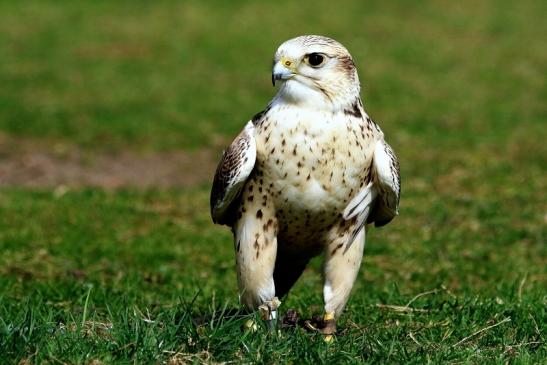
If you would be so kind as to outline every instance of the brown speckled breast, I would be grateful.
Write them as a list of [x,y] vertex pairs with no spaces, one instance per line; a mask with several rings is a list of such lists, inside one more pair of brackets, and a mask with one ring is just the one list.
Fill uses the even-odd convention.
[[[255,199],[261,200],[266,211],[271,211],[278,226],[278,240],[280,245],[287,244],[298,247],[319,248],[324,245],[329,232],[333,229],[347,224],[342,219],[341,213],[352,197],[369,181],[375,135],[373,127],[367,118],[361,117],[359,109],[343,113],[333,114],[316,112],[288,120],[291,116],[285,115],[283,110],[279,109],[272,113],[267,113],[257,125],[257,159],[254,172],[247,185],[252,186],[253,194],[245,193],[241,202],[250,209],[256,207]],[[272,114],[276,115],[275,119],[267,116]]]

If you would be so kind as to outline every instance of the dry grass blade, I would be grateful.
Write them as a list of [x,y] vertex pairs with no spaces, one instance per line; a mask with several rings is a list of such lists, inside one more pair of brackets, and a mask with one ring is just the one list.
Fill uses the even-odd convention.
[[417,340],[412,332],[409,332],[409,336],[418,346],[423,347],[423,345]]
[[522,302],[522,296],[523,288],[527,279],[528,274],[526,273],[520,283],[518,289],[518,296],[519,302]]
[[212,355],[207,351],[202,351],[198,353],[186,353],[171,351],[164,351],[164,352],[172,355],[167,362],[168,365],[174,365],[199,364],[210,364],[221,365],[229,364],[232,362],[214,362],[212,359]]
[[415,312],[426,313],[430,311],[426,309],[415,308],[411,308],[410,305],[415,301],[421,297],[432,294],[435,294],[442,291],[446,291],[445,287],[440,289],[436,289],[420,293],[415,296],[404,306],[393,305],[381,304],[375,304],[379,308],[391,310],[398,312],[409,312],[407,313]]
[[455,347],[467,341],[477,335],[488,330],[498,326],[504,323],[511,321],[511,318],[508,317],[499,322],[481,329],[472,334],[471,335],[464,338],[453,345],[451,347]]
[[417,295],[408,302],[405,306],[405,307],[409,307],[412,303],[421,297],[426,295],[435,294],[441,291],[444,291],[444,289],[435,289],[433,290],[427,291],[419,294]]
[[429,310],[417,308],[413,308],[405,306],[392,305],[380,304],[376,304],[377,308],[392,310],[396,312],[408,312],[406,313],[414,312],[425,313],[429,312]]

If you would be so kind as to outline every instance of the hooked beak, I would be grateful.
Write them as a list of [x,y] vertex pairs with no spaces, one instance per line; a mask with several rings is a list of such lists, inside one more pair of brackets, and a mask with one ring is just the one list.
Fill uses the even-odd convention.
[[295,75],[296,73],[295,63],[292,61],[285,58],[281,58],[281,60],[275,63],[272,73],[272,85],[275,86],[275,82],[281,80],[285,80],[289,79]]

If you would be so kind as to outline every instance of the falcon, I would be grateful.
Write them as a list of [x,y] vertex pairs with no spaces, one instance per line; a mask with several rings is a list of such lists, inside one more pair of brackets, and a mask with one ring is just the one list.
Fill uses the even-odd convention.
[[233,233],[240,301],[250,309],[259,309],[266,320],[276,319],[281,297],[285,296],[302,273],[311,258],[320,254],[324,255],[323,276],[324,317],[318,330],[330,335],[336,331],[336,323],[348,300],[361,264],[368,225],[382,226],[390,222],[398,213],[400,190],[399,163],[391,147],[385,142],[382,130],[365,112],[360,96],[360,85],[354,61],[346,48],[337,41],[323,36],[305,35],[283,42],[275,54],[271,83],[279,86],[277,93],[264,110],[254,116],[223,154],[215,173],[210,200],[213,222],[231,227]]

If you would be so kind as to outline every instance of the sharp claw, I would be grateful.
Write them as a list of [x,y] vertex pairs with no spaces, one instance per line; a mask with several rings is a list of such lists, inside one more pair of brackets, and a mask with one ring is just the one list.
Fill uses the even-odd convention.
[[322,334],[327,335],[333,335],[336,331],[336,324],[334,320],[332,320],[325,323],[325,327],[324,327],[319,330]]
[[264,304],[258,307],[258,308],[261,319],[265,321],[270,320],[271,311],[269,307],[266,305]]
[[304,324],[304,325],[308,330],[315,331],[319,331],[319,329],[314,326],[310,320],[306,320]]
[[272,300],[264,302],[263,304],[258,307],[259,312],[262,319],[266,321],[269,320],[273,320],[277,319],[277,308],[280,306],[281,302],[277,297],[273,297]]
[[281,303],[277,297],[273,297],[272,300],[265,302],[258,307],[259,313],[262,320],[268,323],[269,330],[275,330],[277,323],[277,309]]
[[334,313],[326,313],[323,318],[319,317],[314,317],[314,319],[305,321],[304,326],[309,330],[322,333],[323,334],[330,337],[325,339],[326,342],[332,342],[332,336],[336,331],[336,321]]

